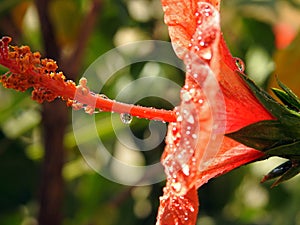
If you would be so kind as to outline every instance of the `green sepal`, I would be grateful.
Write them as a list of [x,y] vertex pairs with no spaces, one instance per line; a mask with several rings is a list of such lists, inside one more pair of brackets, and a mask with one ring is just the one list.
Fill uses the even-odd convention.
[[[248,77],[240,73],[239,72],[240,77],[246,82],[253,93],[260,102],[269,112],[271,114],[276,118],[282,122],[286,124],[288,124],[295,125],[294,118],[300,118],[300,114],[299,113],[289,109],[285,106],[279,103],[269,94],[265,91],[259,87]],[[300,125],[300,120],[296,122],[298,122],[298,125]]]
[[295,111],[299,111],[299,110],[298,106],[295,106],[295,102],[296,104],[298,103],[293,101],[295,100],[289,96],[286,92],[280,89],[274,88],[271,89],[276,96],[281,100],[284,105],[285,105],[290,109]]
[[296,110],[298,113],[300,110],[300,100],[297,96],[297,95],[293,93],[293,91],[286,86],[278,79],[277,78],[277,82],[280,87],[281,87],[288,97],[286,106],[290,105],[293,106]]
[[279,177],[272,185],[271,187],[274,187],[285,181],[290,179],[299,174],[300,170],[300,161],[292,160],[294,161],[289,160],[280,165],[268,173],[261,181],[263,183],[265,182]]
[[[300,135],[300,127],[292,127],[288,125],[283,124],[277,120],[264,120],[266,121],[261,121],[242,128],[237,131],[225,135],[245,145],[264,152],[269,155],[275,156],[279,156],[283,157],[285,155],[293,156],[294,155],[300,156],[300,146],[298,142]],[[291,147],[294,150],[290,150]]]
[[281,164],[272,170],[266,175],[265,175],[261,181],[261,183],[263,183],[270,180],[277,178],[281,176],[289,170],[292,166],[293,165],[291,160],[289,160]]
[[298,141],[293,141],[292,143],[286,144],[281,144],[280,146],[274,147],[264,152],[268,155],[271,156],[277,156],[290,159],[299,160],[300,158],[300,140],[296,140]]
[[[268,120],[262,121],[249,125],[234,132],[225,135],[247,146],[264,152],[268,156],[279,156],[297,160],[300,156],[300,114],[293,110],[289,109],[285,106],[280,104],[271,96],[266,92],[260,88],[249,78],[242,74],[240,74],[241,78],[246,82],[254,94],[261,103],[277,120]],[[297,96],[281,83],[278,84],[283,88],[285,93],[296,102]]]
[[288,180],[299,174],[300,170],[300,165],[299,161],[293,161],[292,163],[292,167],[283,174],[277,181],[273,183],[271,187],[274,187],[278,185],[283,182]]
[[280,81],[277,78],[277,82],[281,89],[273,88],[272,89],[273,93],[281,100],[283,104],[287,106],[289,108],[297,112],[299,112],[300,110],[300,101],[298,97],[286,86]]
[[289,159],[292,163],[292,165],[289,169],[288,164],[284,165],[281,165],[270,172],[271,175],[265,177],[264,180],[272,179],[277,176],[273,176],[274,170],[278,172],[279,168],[283,169],[278,173],[279,179],[272,185],[275,186],[297,175],[300,171],[300,100],[292,91],[279,81],[277,82],[282,89],[273,89],[273,91],[277,97],[281,100],[284,105],[279,103],[270,95],[255,84],[251,79],[244,75],[239,73],[240,77],[245,81],[255,96],[265,108],[276,119],[262,121],[249,125],[235,132],[230,133],[225,135],[249,147],[262,151],[266,154],[266,157],[277,156]]

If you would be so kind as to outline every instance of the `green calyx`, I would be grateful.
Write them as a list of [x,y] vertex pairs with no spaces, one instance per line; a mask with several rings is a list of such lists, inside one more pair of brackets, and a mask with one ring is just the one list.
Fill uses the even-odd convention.
[[274,186],[295,176],[300,172],[300,100],[291,90],[278,80],[278,83],[281,89],[272,88],[272,90],[277,97],[281,100],[284,105],[279,103],[267,93],[256,85],[251,79],[242,74],[239,74],[243,80],[247,83],[249,87],[260,102],[277,120],[268,120],[262,121],[252,124],[234,132],[225,135],[247,146],[261,151],[265,153],[266,157],[277,156],[288,159],[287,162],[277,167],[264,177],[263,182],[272,179],[279,177],[279,179],[272,185]]

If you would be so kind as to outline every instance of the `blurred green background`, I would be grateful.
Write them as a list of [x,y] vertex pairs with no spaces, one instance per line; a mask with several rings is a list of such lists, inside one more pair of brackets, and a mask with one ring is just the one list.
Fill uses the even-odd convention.
[[[53,48],[59,48],[58,66],[76,74],[69,78],[78,79],[93,61],[107,51],[115,47],[129,42],[141,40],[169,40],[166,26],[163,22],[163,14],[159,0],[37,0],[38,4],[46,3],[54,37]],[[221,9],[222,27],[225,38],[233,55],[243,59],[246,65],[246,73],[264,88],[275,85],[273,77],[275,73],[288,86],[300,95],[300,77],[298,73],[300,62],[300,38],[297,31],[300,25],[300,0],[224,0]],[[41,185],[43,165],[47,160],[44,156],[44,138],[42,126],[42,106],[30,100],[30,92],[20,93],[0,87],[0,225],[38,225],[42,192]],[[87,166],[75,143],[71,123],[71,109],[68,110],[69,120],[64,137],[64,146],[63,167],[61,173],[64,183],[62,190],[62,204],[53,209],[61,212],[62,216],[55,225],[115,225],[154,224],[164,182],[142,187],[129,187],[112,182],[102,177]],[[300,225],[300,179],[297,177],[271,190],[271,183],[260,184],[261,177],[279,164],[283,159],[275,158],[245,166],[211,181],[199,190],[200,208],[198,224],[205,225]],[[41,22],[34,1],[0,0],[0,34],[12,36],[14,44],[31,46],[34,51],[39,51],[44,55],[49,55],[41,29]],[[153,66],[159,70],[157,75],[171,79],[181,86],[184,81],[184,73],[169,66],[144,62],[132,65],[114,76],[101,91],[111,98],[115,98],[121,88],[120,83],[134,80],[146,73],[152,73]],[[113,129],[109,124],[112,119],[119,120],[118,116],[107,113],[98,113],[95,117],[101,139],[112,152],[117,152],[119,147]],[[138,157],[143,165],[158,161],[165,144],[162,143],[151,152],[138,152]],[[136,136],[141,138],[149,135],[148,121],[135,118],[129,127]],[[161,108],[172,109],[172,105],[161,99],[153,97],[140,100],[138,104]],[[72,61],[75,49],[81,49],[82,58]],[[68,66],[73,63],[79,67],[71,71]],[[90,29],[83,25],[85,21],[93,25]],[[125,129],[125,125],[119,124],[118,129]],[[89,12],[97,4],[94,14]],[[6,72],[6,68],[0,68],[2,73]],[[180,96],[174,96],[174,101],[178,100]]]

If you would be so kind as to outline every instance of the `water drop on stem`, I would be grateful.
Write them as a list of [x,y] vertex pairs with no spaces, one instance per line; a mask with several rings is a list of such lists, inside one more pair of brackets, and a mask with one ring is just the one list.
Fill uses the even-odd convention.
[[121,113],[120,116],[121,121],[125,124],[128,125],[130,124],[132,120],[132,116],[128,113]]

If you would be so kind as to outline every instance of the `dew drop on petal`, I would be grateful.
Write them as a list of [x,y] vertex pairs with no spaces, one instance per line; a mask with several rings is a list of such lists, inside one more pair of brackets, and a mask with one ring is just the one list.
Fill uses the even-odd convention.
[[183,118],[180,114],[177,118],[178,123],[179,122],[183,121]]
[[121,113],[120,116],[121,121],[125,124],[128,125],[130,124],[132,120],[132,116],[128,113]]
[[194,124],[195,121],[193,116],[191,115],[189,115],[187,119],[187,122],[191,124]]
[[182,92],[182,97],[183,101],[188,102],[192,99],[192,97],[190,93],[188,91],[184,90]]
[[195,88],[191,88],[189,91],[189,92],[191,95],[195,95],[196,91]]
[[178,132],[178,128],[175,126],[172,127],[172,132],[173,136],[177,134]]
[[194,207],[191,205],[190,204],[189,209],[192,213],[193,212],[195,211]]
[[182,172],[187,176],[191,175],[190,174],[189,166],[187,165],[183,165]]
[[207,60],[211,60],[212,56],[212,50],[209,48],[205,48],[207,49],[202,50],[200,54],[203,59]]
[[173,188],[175,192],[179,193],[181,191],[182,187],[181,183],[179,182],[175,182],[171,184],[172,189]]
[[244,63],[240,58],[236,57],[235,58],[235,63],[238,69],[242,72],[244,72],[245,68],[245,64]]

